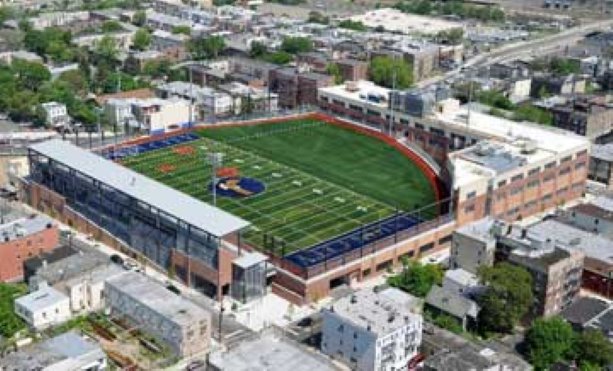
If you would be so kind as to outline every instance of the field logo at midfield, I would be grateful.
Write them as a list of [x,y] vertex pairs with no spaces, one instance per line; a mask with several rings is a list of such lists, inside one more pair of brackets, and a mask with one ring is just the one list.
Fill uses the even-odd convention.
[[[217,170],[217,178],[215,186],[217,195],[232,198],[243,198],[253,196],[263,192],[265,189],[264,183],[254,178],[241,177],[237,168],[233,167],[225,167]],[[213,183],[209,184],[209,190],[212,191]]]

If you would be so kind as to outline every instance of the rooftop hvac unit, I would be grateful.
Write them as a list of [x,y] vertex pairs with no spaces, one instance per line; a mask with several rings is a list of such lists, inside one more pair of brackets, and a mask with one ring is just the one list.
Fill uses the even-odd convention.
[[533,140],[526,140],[522,143],[521,148],[521,153],[524,154],[531,154],[535,153],[537,149],[537,145],[535,141]]
[[357,82],[355,81],[347,81],[345,84],[345,90],[351,92],[355,92],[359,90],[359,87]]

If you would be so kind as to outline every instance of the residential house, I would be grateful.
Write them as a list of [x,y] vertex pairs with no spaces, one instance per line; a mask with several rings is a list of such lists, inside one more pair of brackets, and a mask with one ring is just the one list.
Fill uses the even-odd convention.
[[20,317],[31,327],[37,330],[41,330],[53,326],[60,324],[70,319],[72,315],[70,308],[70,299],[63,293],[50,286],[43,284],[37,290],[16,299],[14,303],[14,309],[16,314]]
[[321,351],[325,354],[343,361],[353,369],[360,370],[384,370],[389,371],[404,368],[407,364],[417,353],[421,342],[422,326],[422,318],[410,305],[406,295],[401,295],[396,292],[386,293],[390,289],[377,292],[366,288],[335,302],[328,308],[322,311],[323,318]]

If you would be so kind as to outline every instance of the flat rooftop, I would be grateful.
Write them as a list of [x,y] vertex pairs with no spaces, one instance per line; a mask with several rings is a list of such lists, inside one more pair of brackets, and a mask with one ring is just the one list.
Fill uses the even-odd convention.
[[0,368],[8,370],[42,370],[61,362],[63,369],[81,369],[89,363],[105,356],[101,348],[92,340],[80,335],[74,331],[71,331],[24,348],[0,358]]
[[365,289],[358,291],[353,294],[340,299],[333,303],[334,313],[357,326],[365,329],[369,328],[371,332],[375,333],[379,336],[384,336],[406,325],[408,322],[421,321],[421,315],[413,313],[412,296],[405,293],[385,294],[385,291],[391,290],[394,291],[399,289],[390,288],[379,292],[375,292],[371,289]]
[[566,130],[559,129],[528,122],[518,122],[484,113],[474,111],[470,111],[470,120],[468,120],[468,108],[463,106],[458,109],[452,109],[442,113],[436,113],[431,117],[447,125],[456,132],[466,131],[471,132],[484,139],[489,138],[508,143],[517,143],[529,140],[533,142],[538,150],[554,154],[561,153],[580,147],[589,145],[589,140]]
[[29,217],[17,219],[5,224],[0,225],[0,234],[2,237],[2,241],[6,242],[25,237],[42,231],[53,226],[53,220],[50,218],[43,215],[36,214],[36,215]]
[[283,338],[277,337],[271,334],[264,334],[258,339],[244,342],[226,352],[215,352],[210,355],[209,360],[215,369],[226,371],[250,371],[254,370],[271,371],[291,370],[292,371],[330,371],[338,369],[332,363],[322,356],[302,348],[301,346]]
[[116,289],[166,318],[182,326],[188,326],[201,320],[206,319],[210,320],[210,313],[201,308],[190,301],[168,290],[156,282],[145,276],[134,272],[129,271],[122,274],[112,277],[105,282]]
[[148,204],[185,222],[217,237],[221,237],[247,227],[251,224],[243,219],[187,195],[97,155],[61,140],[55,139],[32,145],[30,149],[67,166],[122,192],[138,200]]
[[386,109],[388,108],[389,97],[391,90],[381,86],[377,85],[374,82],[363,80],[353,82],[349,82],[344,84],[320,88],[319,87],[318,91],[328,96],[337,97],[341,99],[348,100],[358,101],[368,107],[369,106]]
[[495,242],[495,238],[492,233],[492,229],[495,225],[496,221],[489,216],[486,217],[471,223],[465,225],[461,227],[456,229],[456,234],[467,236],[480,241],[485,242]]
[[591,157],[604,161],[613,162],[613,143],[606,144],[592,144]]
[[607,262],[609,264],[613,264],[613,251],[610,246],[613,246],[613,240],[607,238],[597,233],[589,232],[573,226],[554,219],[550,219],[535,224],[529,227],[529,232],[531,237],[542,236],[543,241],[548,238],[552,238],[557,244],[557,246],[567,249],[575,249],[583,252],[585,256],[593,259]]
[[441,31],[457,28],[463,28],[462,24],[458,22],[454,22],[437,18],[404,13],[399,10],[391,8],[384,8],[370,11],[363,14],[350,17],[352,21],[359,21],[363,23],[368,27],[375,28],[382,25],[386,30],[391,31],[405,33],[435,34]]
[[16,299],[15,303],[33,312],[43,309],[69,299],[67,296],[50,286],[43,286],[38,290]]

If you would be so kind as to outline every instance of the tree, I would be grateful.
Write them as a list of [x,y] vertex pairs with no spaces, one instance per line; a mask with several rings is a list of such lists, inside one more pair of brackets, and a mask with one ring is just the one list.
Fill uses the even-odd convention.
[[508,110],[512,110],[514,107],[513,103],[506,97],[502,93],[495,91],[480,91],[477,95],[477,99],[482,103],[499,109]]
[[449,30],[444,30],[437,33],[437,39],[442,42],[453,45],[458,45],[462,43],[464,36],[464,30],[461,28],[454,28]]
[[270,63],[281,65],[287,64],[287,63],[291,62],[293,58],[291,54],[288,53],[283,51],[279,51],[279,52],[272,53],[268,53],[262,56],[262,59]]
[[356,31],[360,31],[363,32],[367,30],[367,27],[360,21],[354,21],[350,19],[347,19],[340,22],[339,21],[338,27],[341,28],[348,29]]
[[478,301],[481,307],[479,314],[479,327],[482,333],[493,332],[511,332],[519,321],[527,313],[531,306],[533,301],[532,284],[532,276],[523,268],[507,263],[502,263],[492,267],[483,267],[479,270],[478,275],[480,280],[486,287],[485,292],[479,297]]
[[594,329],[588,329],[577,336],[574,347],[575,357],[578,360],[582,370],[584,369],[584,365],[592,365],[598,367],[604,367],[612,363],[613,363],[613,344],[605,337],[601,331]]
[[120,23],[116,21],[110,20],[111,21],[107,21],[102,24],[101,29],[103,33],[111,33],[120,31],[124,30]]
[[86,77],[80,69],[63,72],[58,78],[58,81],[66,83],[69,87],[70,91],[84,97],[89,91],[89,86],[88,81]]
[[190,36],[191,34],[191,29],[189,26],[181,25],[179,26],[174,26],[172,29],[172,33],[175,34],[182,34]]
[[379,56],[372,59],[369,68],[369,73],[372,80],[377,84],[388,88],[405,89],[409,87],[413,84],[413,77],[412,66],[402,58],[394,58],[387,56]]
[[537,369],[542,370],[546,370],[553,364],[564,359],[568,355],[571,350],[573,345],[574,335],[572,328],[566,321],[559,317],[553,317],[546,319],[536,319],[526,335],[525,342],[527,356],[532,365]]
[[268,51],[267,46],[260,42],[254,41],[251,45],[249,54],[251,58],[259,58],[263,56],[268,53]]
[[137,50],[143,51],[148,49],[151,42],[151,35],[147,29],[141,28],[140,29],[136,31],[133,37],[133,48]]
[[194,39],[190,41],[189,48],[194,58],[199,60],[204,59],[213,59],[218,57],[225,47],[225,43],[224,39],[220,36],[212,36],[208,37],[202,37]]
[[146,21],[146,14],[144,10],[139,10],[134,13],[134,14],[132,18],[132,22],[135,26],[142,27],[145,25]]
[[20,60],[13,61],[13,69],[16,73],[19,84],[24,88],[30,90],[35,91],[45,82],[51,80],[51,75],[47,68],[43,64],[35,62],[31,62]]
[[343,83],[344,80],[340,69],[337,63],[329,63],[326,68],[326,72],[331,75],[334,76],[334,80],[335,84],[339,84]]
[[98,59],[98,64],[104,64],[108,66],[115,66],[119,52],[116,40],[110,36],[106,35],[99,41],[95,48],[94,53]]
[[517,107],[513,115],[513,119],[519,121],[529,121],[534,122],[545,125],[553,125],[553,114],[547,110],[534,106],[530,104],[523,104]]
[[418,262],[403,260],[403,270],[397,275],[388,278],[388,283],[393,286],[419,297],[425,297],[433,285],[440,285],[443,277],[443,269],[438,265],[423,265]]
[[312,39],[305,37],[286,37],[283,41],[281,46],[281,50],[287,53],[294,54],[312,51],[313,47]]

